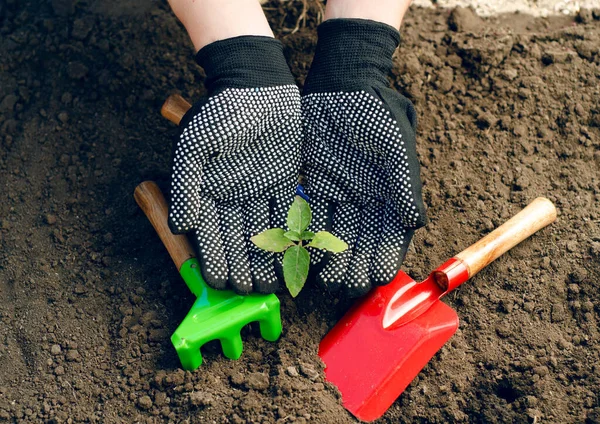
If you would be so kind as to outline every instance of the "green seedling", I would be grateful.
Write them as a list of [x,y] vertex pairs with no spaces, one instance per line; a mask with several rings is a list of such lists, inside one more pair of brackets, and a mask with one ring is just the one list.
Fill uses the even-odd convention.
[[313,217],[309,205],[301,196],[296,196],[288,212],[286,223],[287,231],[281,228],[272,228],[250,238],[252,242],[261,249],[272,252],[279,253],[285,252],[283,258],[283,271],[285,283],[292,297],[296,297],[304,286],[309,272],[310,254],[307,247],[324,250],[334,253],[344,252],[349,247],[346,243],[327,231],[320,231],[316,233],[307,230]]

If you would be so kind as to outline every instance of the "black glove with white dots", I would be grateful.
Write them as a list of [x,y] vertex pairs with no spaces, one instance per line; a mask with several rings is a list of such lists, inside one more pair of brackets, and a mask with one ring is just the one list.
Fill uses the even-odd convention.
[[300,161],[300,148],[302,139],[300,94],[284,57],[281,43],[273,38],[256,36],[243,36],[215,42],[201,49],[195,58],[205,71],[208,95],[193,106],[181,121],[181,130],[174,157],[169,223],[174,234],[195,231],[202,274],[209,285],[218,289],[230,288],[239,293],[259,292],[272,293],[278,289],[278,280],[275,273],[275,259],[273,254],[259,249],[248,239],[270,227],[284,227],[287,211],[295,193]]
[[387,77],[392,65],[392,57],[400,38],[397,30],[385,24],[362,19],[334,19],[324,22],[318,29],[318,42],[312,66],[305,83],[302,100],[302,109],[305,132],[302,151],[303,171],[306,177],[305,187],[313,212],[312,231],[329,230],[349,244],[349,250],[329,257],[320,252],[311,251],[311,260],[324,266],[316,279],[330,291],[344,290],[348,296],[359,296],[369,291],[372,286],[387,284],[394,278],[403,260],[415,229],[426,223],[415,143],[416,114],[412,103],[390,87]]

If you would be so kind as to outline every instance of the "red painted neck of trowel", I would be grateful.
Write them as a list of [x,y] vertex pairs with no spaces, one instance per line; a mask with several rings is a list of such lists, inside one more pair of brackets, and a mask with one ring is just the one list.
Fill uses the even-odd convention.
[[431,273],[431,277],[443,292],[440,296],[440,298],[456,288],[470,278],[469,271],[465,263],[460,258],[453,257]]

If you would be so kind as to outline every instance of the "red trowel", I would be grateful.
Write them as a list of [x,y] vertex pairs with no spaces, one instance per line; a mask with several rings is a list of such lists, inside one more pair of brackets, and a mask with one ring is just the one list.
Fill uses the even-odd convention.
[[326,366],[325,373],[328,380],[337,386],[341,393],[344,406],[356,417],[365,421],[375,420],[385,412],[433,356],[450,338],[459,326],[457,313],[439,299],[466,281],[495,259],[537,231],[556,220],[556,208],[547,198],[537,198],[524,209],[504,224],[433,271],[425,281],[417,283],[401,270],[390,284],[374,289],[348,312],[325,337],[320,343],[319,354]]

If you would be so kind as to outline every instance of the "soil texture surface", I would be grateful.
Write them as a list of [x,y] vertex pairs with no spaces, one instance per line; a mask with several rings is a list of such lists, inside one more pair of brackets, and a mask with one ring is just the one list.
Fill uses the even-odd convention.
[[453,8],[458,6],[474,8],[475,12],[482,16],[488,16],[506,13],[524,13],[536,16],[567,15],[575,15],[582,9],[587,9],[600,8],[600,0],[516,0],[510,1],[496,0],[414,0],[412,4],[423,7],[436,7]]
[[[216,345],[204,348],[205,363],[195,372],[182,371],[169,338],[194,301],[132,194],[137,184],[151,178],[168,190],[172,140],[177,129],[158,114],[166,96],[176,92],[193,101],[203,96],[203,71],[194,63],[191,43],[164,1],[69,0],[31,1],[0,0],[0,422],[97,423],[351,423],[356,421],[343,407],[336,389],[326,381],[317,353],[319,341],[351,304],[311,285],[295,300],[281,293],[284,333],[276,344],[262,340],[254,324],[243,330],[244,353],[238,362],[225,359]],[[600,423],[600,11],[583,10],[578,16],[543,19],[518,15],[481,19],[467,9],[437,10],[412,8],[405,22],[391,80],[393,86],[413,101],[419,114],[418,147],[430,223],[416,234],[402,269],[418,279],[493,229],[541,194],[550,198],[559,210],[558,221],[513,249],[445,299],[460,315],[460,328],[379,422]],[[311,63],[322,4],[310,1],[270,2],[264,7],[300,86]]]

